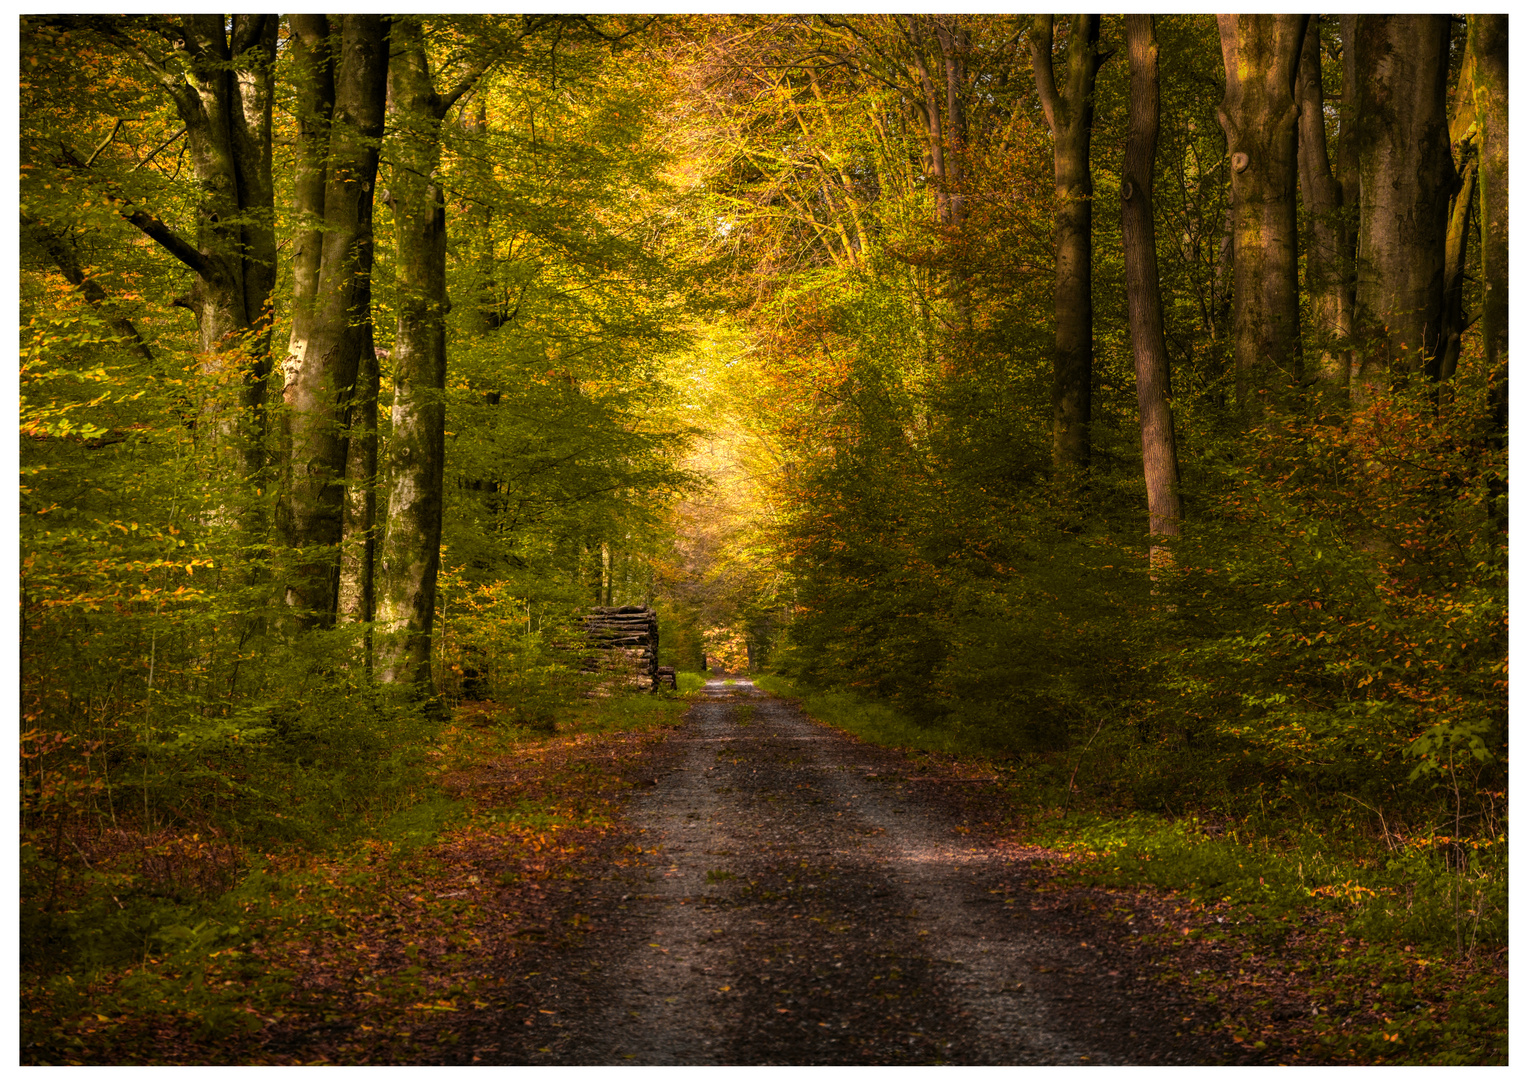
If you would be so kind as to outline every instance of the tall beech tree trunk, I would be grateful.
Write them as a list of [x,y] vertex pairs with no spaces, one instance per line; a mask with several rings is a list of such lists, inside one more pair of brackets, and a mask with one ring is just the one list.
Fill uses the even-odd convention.
[[376,665],[380,681],[415,686],[428,695],[431,677],[430,642],[434,616],[443,491],[446,280],[446,240],[443,192],[436,179],[440,155],[439,128],[442,112],[431,78],[422,30],[417,20],[399,20],[394,33],[395,58],[390,73],[390,96],[398,130],[391,193],[396,226],[397,328],[391,357],[394,371],[392,429],[384,457],[388,504],[378,563]]
[[1266,395],[1275,392],[1289,374],[1296,373],[1299,344],[1299,314],[1296,200],[1298,108],[1294,96],[1294,85],[1309,15],[1222,15],[1218,17],[1226,79],[1225,94],[1219,115],[1230,153],[1234,259],[1232,337],[1238,407],[1246,419],[1255,420],[1263,415]]
[[[372,263],[374,193],[387,92],[388,22],[376,15],[344,15],[339,24],[340,53],[333,64],[333,107],[321,207],[305,206],[301,213],[305,222],[322,221],[316,281],[309,277],[297,283],[312,295],[294,296],[294,305],[308,308],[294,326],[290,351],[283,366],[288,485],[281,517],[282,534],[292,559],[284,599],[302,624],[330,625],[337,609],[350,413],[363,351],[370,347],[369,277]],[[323,77],[314,72],[309,103],[316,114],[322,107]],[[300,197],[314,199],[310,165]]]
[[[201,368],[211,387],[197,428],[235,461],[234,469],[251,478],[263,469],[266,388],[270,359],[270,302],[276,274],[271,129],[278,16],[191,14],[178,21],[60,17],[63,26],[84,25],[143,66],[172,101],[186,132],[185,149],[199,189],[193,236],[183,236],[150,210],[123,200],[121,215],[196,274],[190,295],[182,302],[196,314]],[[237,405],[226,401],[224,387],[237,387]],[[137,32],[148,24],[152,33]]]
[[1347,333],[1349,349],[1349,371],[1343,381],[1345,387],[1350,383],[1355,328],[1353,321],[1356,304],[1356,260],[1358,236],[1358,208],[1361,196],[1358,146],[1360,122],[1358,103],[1357,32],[1357,14],[1339,15],[1339,31],[1342,43],[1343,96],[1339,111],[1339,138],[1336,162],[1336,177],[1340,185],[1343,210],[1340,235],[1342,264],[1346,271],[1343,290],[1343,299],[1347,313]]
[[[325,191],[330,157],[330,130],[334,108],[334,73],[328,17],[321,15],[296,14],[290,16],[289,60],[297,90],[298,140],[293,169],[293,214],[298,223],[292,259],[294,283],[290,355],[305,351],[311,331],[323,252]],[[367,622],[372,618],[372,576],[375,508],[377,365],[370,308],[370,262],[375,249],[374,232],[368,242],[357,250],[355,309],[358,315],[355,328],[360,337],[355,392],[350,398],[340,556],[337,616],[342,623]],[[282,451],[289,462],[291,453],[290,432],[284,432]]]
[[1327,143],[1319,22],[1314,17],[1307,28],[1297,77],[1299,185],[1307,221],[1306,276],[1310,322],[1317,353],[1310,371],[1327,412],[1337,412],[1345,403],[1350,361],[1349,342],[1352,326],[1352,306],[1348,283],[1352,270],[1345,251],[1344,190],[1332,170]]
[[389,72],[389,94],[397,135],[393,145],[392,203],[396,227],[397,329],[391,357],[393,368],[392,432],[383,456],[387,506],[376,566],[376,604],[375,671],[379,681],[408,687],[432,702],[431,645],[440,557],[445,441],[446,311],[446,229],[444,193],[437,176],[441,153],[441,126],[447,112],[480,77],[488,60],[471,68],[456,88],[442,97],[434,88],[421,24],[416,17],[399,17],[392,25],[393,60]]
[[1448,393],[1441,385],[1450,381],[1456,373],[1462,338],[1466,322],[1464,303],[1464,286],[1469,232],[1472,221],[1478,163],[1469,145],[1464,148],[1465,159],[1462,164],[1459,189],[1453,199],[1445,241],[1444,298],[1440,336],[1435,355],[1428,360],[1427,373],[1433,381],[1440,384],[1440,401]]
[[[1483,344],[1487,369],[1494,444],[1499,448],[1505,445],[1508,416],[1508,234],[1509,218],[1508,189],[1508,21],[1506,15],[1469,15],[1467,47],[1471,56],[1476,116],[1479,132],[1479,166]],[[1502,533],[1508,528],[1505,481],[1493,483],[1492,515]]]
[[[370,623],[374,616],[378,442],[378,405],[380,374],[372,309],[372,272],[376,247],[374,222],[375,196],[364,204],[367,215],[365,242],[358,247],[354,307],[358,317],[352,326],[358,358],[354,386],[347,403],[345,481],[343,495],[336,617],[342,624]],[[372,669],[371,633],[368,627],[363,651],[366,670]],[[376,168],[372,161],[372,186],[375,190]],[[385,113],[386,78],[384,73],[383,88]]]
[[330,131],[334,107],[334,70],[330,47],[330,25],[327,15],[289,14],[288,71],[293,86],[297,133],[292,169],[292,215],[294,223],[291,259],[293,286],[289,355],[299,352],[307,340],[316,302],[323,244],[324,198],[328,174]]
[[[1165,346],[1154,222],[1153,178],[1159,121],[1158,51],[1152,15],[1126,15],[1126,31],[1130,86],[1121,214],[1130,327],[1136,374],[1150,534],[1154,539],[1179,535],[1181,516],[1177,452],[1170,400],[1170,365]],[[1168,550],[1153,542],[1150,561],[1154,570],[1171,559]]]
[[1096,73],[1103,59],[1098,50],[1099,16],[1073,15],[1067,47],[1067,69],[1064,90],[1057,87],[1052,56],[1054,16],[1036,15],[1031,40],[1034,71],[1044,118],[1053,135],[1056,210],[1055,239],[1055,347],[1053,357],[1053,463],[1058,471],[1083,471],[1090,465],[1091,384],[1092,376],[1092,184],[1089,155]]
[[[968,59],[971,49],[970,32],[957,15],[937,15],[932,20],[932,34],[938,44],[943,81],[943,119],[940,137],[943,144],[940,182],[944,190],[942,224],[958,228],[968,217],[963,172],[969,136],[965,104],[968,76]],[[972,329],[973,309],[969,271],[958,265],[952,270],[949,285],[953,324],[967,331]],[[937,118],[940,108],[937,91],[930,85],[928,89],[930,114]]]
[[1475,113],[1479,131],[1479,180],[1481,193],[1482,320],[1487,361],[1493,371],[1506,361],[1508,338],[1508,144],[1509,138],[1507,24],[1506,15],[1470,15],[1467,46],[1472,55]]
[[[181,26],[188,73],[180,79],[161,80],[171,94],[186,130],[186,146],[202,193],[197,208],[194,250],[199,259],[191,261],[173,246],[166,245],[198,272],[190,294],[205,372],[221,382],[240,386],[239,410],[230,414],[214,393],[201,422],[221,444],[238,444],[244,472],[252,477],[265,466],[265,407],[270,361],[270,303],[276,272],[271,144],[271,117],[277,16],[200,14],[186,16]],[[145,232],[166,244],[147,223],[135,221]]]
[[1455,374],[1466,320],[1464,289],[1469,232],[1472,225],[1478,163],[1476,150],[1477,130],[1474,102],[1473,57],[1466,46],[1457,80],[1449,117],[1449,136],[1460,184],[1452,199],[1445,243],[1444,302],[1440,339],[1437,351],[1428,361],[1427,374],[1438,385],[1438,399],[1440,404],[1451,396],[1447,384]]
[[[340,556],[337,616],[341,624],[370,623],[375,612],[376,505],[377,501],[379,361],[374,348],[372,325],[368,323],[349,414],[347,459]],[[366,665],[371,663],[370,636],[367,632]]]
[[1358,340],[1350,384],[1355,409],[1370,403],[1394,371],[1400,377],[1420,372],[1438,350],[1443,312],[1445,251],[1450,195],[1456,182],[1448,135],[1447,98],[1449,19],[1446,15],[1362,15],[1357,24],[1360,194],[1358,268],[1355,332]]

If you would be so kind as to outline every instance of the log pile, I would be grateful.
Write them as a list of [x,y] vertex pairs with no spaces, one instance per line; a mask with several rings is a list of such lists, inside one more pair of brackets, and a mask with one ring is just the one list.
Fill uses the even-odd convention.
[[644,605],[639,606],[597,607],[584,620],[586,650],[581,670],[597,676],[599,685],[598,693],[608,693],[624,689],[656,690],[658,685],[658,629],[656,612]]

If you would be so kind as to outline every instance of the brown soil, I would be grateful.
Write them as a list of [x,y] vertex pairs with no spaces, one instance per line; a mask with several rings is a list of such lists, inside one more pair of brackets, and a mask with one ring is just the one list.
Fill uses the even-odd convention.
[[1156,976],[1122,908],[1101,892],[1038,889],[1050,876],[1027,861],[1031,853],[994,839],[998,811],[973,795],[986,786],[858,741],[810,720],[794,704],[716,680],[662,748],[626,803],[641,855],[622,860],[613,846],[603,868],[563,893],[560,924],[585,928],[516,956],[517,988],[499,1009],[461,1018],[458,1043],[441,1060],[487,1064],[1178,1064],[1249,1060],[1220,1030],[1219,1020]]

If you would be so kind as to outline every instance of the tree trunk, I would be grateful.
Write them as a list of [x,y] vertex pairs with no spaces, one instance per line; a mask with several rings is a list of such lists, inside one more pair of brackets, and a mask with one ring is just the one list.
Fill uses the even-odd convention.
[[327,16],[300,13],[289,15],[288,73],[294,87],[297,134],[292,170],[293,184],[292,218],[294,223],[292,257],[293,292],[289,354],[298,353],[300,343],[307,341],[317,295],[323,243],[324,199],[328,172],[330,128],[334,106],[334,77],[329,45],[330,26]]
[[1361,194],[1358,150],[1360,121],[1358,105],[1357,30],[1357,15],[1345,14],[1338,17],[1342,46],[1343,97],[1339,113],[1339,141],[1335,173],[1340,184],[1342,211],[1340,236],[1342,264],[1346,271],[1343,292],[1343,300],[1347,317],[1346,333],[1349,347],[1349,373],[1344,378],[1344,387],[1350,382],[1354,326],[1353,321],[1356,302],[1356,262],[1358,231],[1358,210]]
[[1451,396],[1447,384],[1455,375],[1466,319],[1464,292],[1469,233],[1472,225],[1478,166],[1476,148],[1478,133],[1474,102],[1473,57],[1466,46],[1458,75],[1449,115],[1449,138],[1460,183],[1452,200],[1445,243],[1444,306],[1438,350],[1428,363],[1428,377],[1438,384],[1438,400],[1440,405]]
[[[330,625],[336,612],[348,449],[346,432],[362,351],[369,339],[369,277],[372,260],[374,190],[386,100],[388,59],[387,20],[375,15],[345,15],[340,26],[341,53],[335,66],[333,108],[322,210],[322,238],[317,278],[311,297],[300,298],[311,309],[294,327],[292,345],[284,369],[289,482],[282,519],[283,537],[292,560],[284,599],[302,624]],[[318,102],[321,79],[314,78],[313,102]]]
[[432,83],[422,28],[416,19],[399,19],[394,25],[389,91],[397,133],[391,194],[396,225],[397,329],[391,358],[394,369],[392,431],[384,457],[388,500],[377,570],[376,674],[380,681],[409,687],[432,699],[430,656],[439,565],[443,498],[445,390],[446,238],[443,192],[436,178],[440,157],[440,126],[444,110]]
[[1073,15],[1067,49],[1067,76],[1064,93],[1056,84],[1052,59],[1053,15],[1037,15],[1031,40],[1034,70],[1044,117],[1053,135],[1056,209],[1055,344],[1053,359],[1053,463],[1058,472],[1085,471],[1090,463],[1092,350],[1091,233],[1092,183],[1089,157],[1095,77],[1102,60],[1098,50],[1099,16]]
[[[252,477],[264,467],[264,406],[269,363],[271,291],[276,277],[271,142],[271,117],[278,17],[274,16],[195,14],[177,23],[153,24],[154,33],[138,37],[130,23],[94,20],[90,27],[146,68],[173,102],[186,131],[186,149],[199,190],[193,238],[183,237],[152,212],[128,203],[122,216],[197,274],[188,302],[197,319],[201,369],[209,386],[197,429],[236,462],[233,471]],[[167,54],[155,50],[154,42],[174,41]],[[226,401],[227,387],[237,387],[237,403]]]
[[[318,298],[324,236],[325,210],[335,92],[330,20],[325,14],[289,14],[288,71],[292,85],[297,133],[292,166],[292,290],[291,323],[287,355],[282,364],[282,391],[285,400],[289,382],[300,373],[299,359],[306,356]],[[279,499],[276,512],[277,531],[286,545],[299,544],[293,520],[293,418],[284,412],[277,418],[273,456],[276,462]]]
[[191,296],[205,372],[220,384],[240,386],[238,409],[230,410],[215,389],[203,409],[202,429],[211,431],[219,444],[236,448],[248,476],[264,467],[264,410],[269,362],[269,303],[274,277],[274,212],[270,157],[270,116],[276,16],[234,16],[231,38],[223,15],[188,15],[183,22],[189,76],[174,95],[186,132],[186,146],[201,190],[194,245],[207,261],[194,283]]
[[[257,415],[257,434],[263,439],[265,420],[263,414],[271,365],[272,299],[277,280],[277,248],[275,232],[272,125],[279,16],[234,15],[230,18],[235,104],[231,127],[235,158],[238,162],[239,202],[244,211],[240,224],[241,249],[244,253],[243,290],[245,324],[250,328],[253,363],[245,397]],[[255,446],[255,459],[263,463],[263,447]]]
[[1446,100],[1450,23],[1447,15],[1363,15],[1357,25],[1360,198],[1356,333],[1360,336],[1350,386],[1355,409],[1370,403],[1391,370],[1401,376],[1420,372],[1438,350],[1443,309],[1445,248],[1450,196],[1456,179],[1449,144]]
[[1298,133],[1298,167],[1300,191],[1307,220],[1306,281],[1313,343],[1317,352],[1311,372],[1325,412],[1337,413],[1345,402],[1350,360],[1348,339],[1351,329],[1352,311],[1347,285],[1351,273],[1344,255],[1343,189],[1334,176],[1328,154],[1319,23],[1314,17],[1307,28],[1295,91],[1299,110]]
[[1444,299],[1440,337],[1436,354],[1428,361],[1427,372],[1432,381],[1439,384],[1440,402],[1448,392],[1440,385],[1451,381],[1456,371],[1466,319],[1464,304],[1465,263],[1476,185],[1477,161],[1466,145],[1459,190],[1454,197],[1445,242]]
[[[1126,15],[1126,29],[1130,82],[1128,127],[1122,188],[1122,227],[1130,327],[1136,374],[1150,534],[1153,538],[1179,536],[1181,515],[1177,454],[1170,400],[1170,368],[1164,337],[1154,223],[1153,178],[1159,119],[1158,49],[1151,15]],[[1150,561],[1154,569],[1168,560],[1168,551],[1153,542]]]
[[1230,153],[1234,259],[1232,341],[1238,407],[1246,419],[1255,421],[1263,415],[1266,397],[1297,371],[1299,339],[1296,198],[1298,108],[1294,98],[1294,84],[1309,15],[1221,15],[1219,25],[1226,76],[1225,96],[1219,114]]
[[[1488,375],[1493,442],[1499,450],[1505,446],[1508,416],[1508,228],[1509,224],[1508,183],[1508,23],[1506,15],[1469,15],[1467,47],[1473,62],[1475,110],[1480,133],[1479,160],[1483,342]],[[1493,483],[1492,515],[1503,534],[1507,528],[1505,481]]]
[[[369,320],[365,327],[366,337],[357,376],[356,391],[350,405],[344,510],[341,545],[337,615],[341,624],[370,623],[374,616],[374,597],[377,495],[379,362],[374,347],[372,326]],[[370,639],[368,632],[366,663],[369,669],[371,661]]]

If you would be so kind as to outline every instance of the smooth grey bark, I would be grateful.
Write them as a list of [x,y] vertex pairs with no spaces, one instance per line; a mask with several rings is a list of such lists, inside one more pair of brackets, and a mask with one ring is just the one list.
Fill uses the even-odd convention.
[[389,94],[395,130],[391,195],[396,229],[397,329],[391,357],[394,371],[391,433],[382,462],[388,501],[376,565],[375,673],[380,682],[408,687],[432,701],[431,644],[439,568],[445,445],[446,312],[446,222],[443,189],[437,177],[440,158],[440,128],[447,112],[484,72],[487,60],[471,68],[455,89],[442,97],[433,86],[422,27],[417,18],[401,17],[393,25],[393,60],[389,72]]
[[1230,157],[1233,230],[1233,279],[1232,342],[1238,406],[1245,419],[1255,421],[1264,414],[1266,396],[1277,392],[1289,376],[1296,375],[1299,356],[1298,236],[1296,210],[1298,108],[1294,96],[1294,85],[1309,15],[1222,15],[1218,17],[1227,86],[1219,114]]
[[265,406],[270,365],[270,301],[275,282],[274,191],[271,169],[271,121],[277,16],[224,15],[187,15],[182,23],[188,72],[171,93],[187,131],[187,145],[201,191],[197,217],[196,247],[211,263],[207,271],[199,273],[190,295],[207,368],[222,378],[235,369],[242,389],[239,414],[230,418],[214,405],[210,421],[222,439],[237,432],[247,474],[257,473],[264,465]]
[[1508,140],[1509,133],[1508,28],[1506,15],[1470,15],[1468,25],[1468,49],[1472,57],[1476,121],[1480,131],[1479,160],[1482,297],[1482,323],[1485,357],[1492,384],[1492,409],[1497,431],[1506,434],[1509,266],[1508,261]]
[[[1509,142],[1508,21],[1506,14],[1469,15],[1467,46],[1472,61],[1476,120],[1479,130],[1480,237],[1482,292],[1482,333],[1487,371],[1492,445],[1499,450],[1505,450],[1508,418],[1508,308],[1509,264],[1508,146]],[[1490,514],[1503,535],[1508,527],[1506,479],[1493,480]]]
[[[1160,114],[1158,54],[1152,15],[1126,15],[1126,31],[1130,87],[1121,212],[1128,309],[1136,375],[1150,535],[1155,539],[1180,535],[1181,508],[1176,442],[1170,399],[1170,366],[1165,343],[1154,224],[1153,179]],[[1169,559],[1167,550],[1153,541],[1150,560],[1154,569]]]
[[[368,322],[354,394],[350,403],[345,491],[343,513],[337,610],[338,621],[345,624],[370,623],[374,616],[378,442],[378,402],[380,378],[379,362],[372,338],[372,325]],[[369,646],[366,650],[366,662],[370,666],[371,654]]]
[[326,15],[301,13],[289,15],[288,72],[294,88],[294,107],[297,131],[292,168],[292,211],[293,225],[291,263],[293,286],[289,353],[296,350],[299,342],[306,341],[317,295],[323,243],[324,197],[328,174],[330,130],[334,106],[334,75],[330,44],[331,27]]
[[[1347,270],[1344,286],[1344,301],[1348,315],[1348,334],[1350,350],[1353,340],[1353,313],[1356,301],[1356,260],[1358,233],[1358,209],[1361,193],[1358,149],[1360,120],[1358,104],[1357,44],[1357,14],[1339,15],[1339,32],[1342,43],[1343,96],[1339,111],[1338,144],[1335,171],[1341,189],[1342,207],[1341,257]],[[1344,384],[1351,378],[1351,353],[1350,368]]]
[[1305,271],[1312,341],[1317,351],[1309,371],[1327,412],[1338,411],[1345,404],[1350,362],[1349,347],[1352,325],[1352,305],[1348,285],[1352,268],[1345,252],[1344,191],[1333,171],[1327,143],[1319,22],[1314,17],[1309,23],[1301,54],[1296,86],[1298,109],[1298,166],[1300,191],[1306,218]]
[[[370,346],[369,278],[372,264],[374,191],[386,101],[388,58],[388,20],[376,15],[345,15],[337,28],[341,51],[334,59],[333,104],[321,217],[321,239],[316,282],[309,281],[312,297],[297,297],[309,310],[294,325],[291,347],[283,366],[285,444],[289,453],[280,525],[289,556],[285,602],[302,625],[330,625],[336,614],[348,447],[348,421],[363,350]],[[314,78],[313,102],[318,107],[322,79]]]
[[1104,58],[1098,50],[1099,16],[1073,15],[1068,46],[1065,88],[1056,83],[1052,54],[1054,15],[1036,15],[1031,40],[1034,71],[1044,118],[1053,136],[1056,209],[1055,236],[1055,340],[1052,391],[1053,419],[1052,460],[1057,471],[1085,471],[1090,464],[1091,386],[1093,362],[1092,259],[1092,184],[1090,162],[1095,76]]
[[1364,407],[1387,388],[1390,377],[1419,373],[1438,351],[1443,310],[1445,249],[1450,197],[1456,179],[1449,141],[1447,110],[1449,18],[1445,15],[1361,15],[1357,22],[1360,201],[1354,360],[1350,386],[1354,409]]
[[1444,302],[1441,325],[1442,330],[1436,352],[1427,362],[1427,373],[1435,383],[1447,383],[1456,373],[1466,319],[1464,304],[1464,288],[1469,231],[1472,222],[1478,163],[1474,155],[1467,149],[1460,175],[1460,188],[1453,198],[1445,241],[1444,268]]
[[[198,189],[193,236],[183,236],[150,210],[129,204],[120,209],[123,217],[197,274],[187,302],[197,319],[201,369],[211,387],[197,429],[236,460],[235,470],[252,477],[265,466],[265,402],[270,360],[271,298],[276,272],[271,132],[278,16],[193,14],[157,27],[158,34],[137,35],[131,22],[86,16],[83,22],[145,68],[173,103],[186,132],[186,149]],[[237,400],[225,401],[225,387],[237,387]]]
[[1428,363],[1427,372],[1430,379],[1439,384],[1438,397],[1440,404],[1451,396],[1447,384],[1455,375],[1466,322],[1464,295],[1469,232],[1473,223],[1477,184],[1478,158],[1476,147],[1478,132],[1474,104],[1473,57],[1466,46],[1455,88],[1449,119],[1449,136],[1460,184],[1452,199],[1445,244],[1444,297],[1442,328],[1438,350]]

